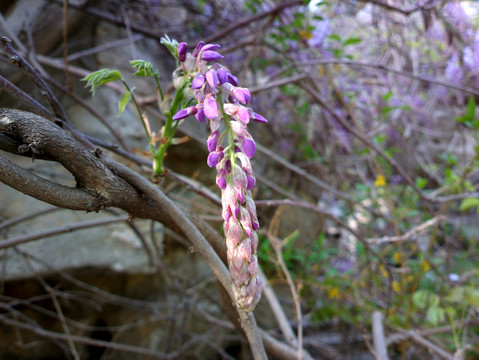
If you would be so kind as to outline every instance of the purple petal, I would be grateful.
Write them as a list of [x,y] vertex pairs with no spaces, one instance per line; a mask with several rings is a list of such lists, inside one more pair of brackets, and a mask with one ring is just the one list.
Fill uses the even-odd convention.
[[246,108],[242,107],[241,106],[238,110],[237,115],[240,121],[241,120],[244,124],[248,124],[250,120],[250,116],[248,111]]
[[207,44],[203,46],[201,50],[203,51],[207,51],[211,50],[213,51],[217,50],[222,46],[218,44]]
[[205,44],[203,41],[199,41],[192,53],[192,56],[195,57],[196,57]]
[[207,143],[207,145],[209,152],[212,152],[216,150],[218,137],[218,131],[213,132],[208,138]]
[[253,113],[254,116],[253,119],[255,122],[261,122],[265,123],[269,121],[261,115],[257,113]]
[[245,88],[242,88],[244,96],[246,102],[245,103],[246,105],[249,104],[251,99],[251,95],[249,89]]
[[188,117],[197,113],[197,111],[196,107],[192,106],[181,110],[175,114],[172,118],[172,119],[176,121],[179,120],[184,119]]
[[220,69],[217,71],[218,81],[219,81],[218,85],[221,85],[227,81],[227,74],[226,70],[222,69]]
[[245,138],[243,142],[243,150],[245,154],[248,158],[252,158],[255,154],[255,142],[251,139]]
[[209,62],[211,61],[215,61],[220,59],[224,57],[216,51],[208,50],[203,52],[201,56],[202,60]]
[[251,98],[251,97],[250,93],[248,89],[244,88],[236,87],[238,88],[233,89],[232,93],[235,98],[241,103],[246,105],[247,104],[248,104]]
[[206,79],[206,80],[212,89],[216,89],[218,82],[218,77],[216,71],[212,69],[208,70],[205,75]]
[[177,48],[178,54],[178,59],[180,62],[184,62],[186,60],[186,56],[188,48],[188,46],[186,42],[183,42],[179,43]]
[[217,117],[219,113],[218,105],[213,95],[208,95],[210,96],[207,96],[204,102],[204,113],[209,119],[213,119]]
[[192,89],[194,89],[196,90],[201,88],[205,82],[205,77],[203,74],[199,73],[194,77],[194,78],[192,82]]
[[223,176],[216,178],[216,182],[219,188],[223,190],[226,188],[226,181],[224,177]]
[[205,114],[203,108],[204,107],[200,107],[195,115],[196,118],[199,122],[204,123],[205,123],[206,117],[205,119]]
[[221,152],[214,151],[209,154],[207,159],[207,163],[209,167],[214,167],[221,161],[223,157],[223,153]]
[[247,178],[248,184],[246,189],[248,190],[252,190],[254,188],[255,182],[255,178],[249,175],[247,175]]
[[238,78],[235,76],[229,73],[227,75],[227,82],[235,86],[239,85],[238,84]]

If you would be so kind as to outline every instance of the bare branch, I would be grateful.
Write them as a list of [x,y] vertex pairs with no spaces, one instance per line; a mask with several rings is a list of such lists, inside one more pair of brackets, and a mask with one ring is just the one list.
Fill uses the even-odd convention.
[[413,228],[404,234],[397,236],[383,236],[385,237],[367,239],[368,243],[376,244],[393,243],[402,242],[410,240],[414,240],[417,236],[421,234],[429,228],[435,226],[439,223],[445,220],[445,215],[439,215]]
[[383,323],[383,317],[382,313],[378,311],[374,311],[371,318],[372,326],[373,341],[375,352],[375,356],[376,360],[387,360],[389,359],[387,351],[386,343],[385,339]]

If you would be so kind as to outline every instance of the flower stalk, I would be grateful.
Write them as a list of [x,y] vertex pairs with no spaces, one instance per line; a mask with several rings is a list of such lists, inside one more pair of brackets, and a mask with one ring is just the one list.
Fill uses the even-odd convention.
[[[259,268],[257,255],[258,237],[256,231],[259,226],[255,205],[251,192],[256,182],[250,161],[255,153],[255,143],[247,128],[251,120],[258,122],[268,122],[265,118],[248,107],[251,97],[249,90],[238,86],[238,79],[225,67],[217,63],[211,65],[207,63],[223,58],[217,51],[220,45],[199,42],[192,54],[182,54],[182,58],[178,57],[183,70],[187,70],[185,76],[190,82],[196,106],[184,108],[174,115],[173,119],[183,119],[193,115],[202,123],[208,119],[211,133],[207,141],[207,146],[210,153],[207,159],[208,166],[216,168],[217,173],[216,182],[222,193],[222,213],[227,253],[228,266],[231,276],[232,288],[237,306],[247,312],[253,311],[261,296],[263,285],[258,273]],[[183,45],[181,51],[188,47]]]

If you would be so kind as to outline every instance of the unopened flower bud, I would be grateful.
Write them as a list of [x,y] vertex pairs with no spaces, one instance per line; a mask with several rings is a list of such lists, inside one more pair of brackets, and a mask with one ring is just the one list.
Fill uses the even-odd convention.
[[177,112],[172,118],[172,119],[176,121],[179,120],[184,119],[190,116],[190,115],[194,115],[197,113],[197,109],[195,106],[191,106]]
[[211,133],[207,140],[207,145],[209,152],[212,152],[216,150],[218,141],[219,133],[218,131],[213,131],[215,132]]
[[199,41],[192,53],[193,57],[196,57],[201,50],[205,44],[203,41]]
[[214,151],[209,154],[207,159],[207,163],[209,167],[214,167],[222,160],[224,156],[223,152],[219,151]]
[[201,58],[203,60],[209,62],[218,60],[224,57],[216,51],[209,50],[205,50],[207,51],[202,51]]
[[180,62],[184,62],[186,59],[186,57],[188,49],[187,43],[183,42],[179,43],[177,48],[178,52],[178,59]]
[[253,138],[245,138],[243,141],[243,150],[245,154],[248,158],[252,158],[255,154],[256,147],[255,149],[255,142],[251,139]]

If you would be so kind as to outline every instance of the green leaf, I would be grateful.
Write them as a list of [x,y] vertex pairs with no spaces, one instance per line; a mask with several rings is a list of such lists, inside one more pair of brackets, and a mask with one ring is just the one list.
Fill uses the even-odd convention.
[[427,179],[421,177],[417,177],[415,181],[416,185],[419,189],[421,189],[425,188],[428,182]]
[[473,96],[470,96],[468,103],[466,107],[466,112],[465,116],[472,120],[475,118],[476,108],[475,100]]
[[335,40],[336,41],[341,42],[341,37],[337,34],[332,34],[327,37],[327,38],[331,40]]
[[361,42],[362,40],[361,38],[353,37],[347,39],[343,42],[343,46],[345,46],[357,44]]
[[476,207],[479,207],[479,198],[464,198],[461,202],[459,209],[461,211],[466,212]]
[[416,291],[413,295],[413,302],[419,310],[420,309],[424,309],[427,307],[437,307],[439,303],[439,299],[438,295],[435,294],[428,290],[423,289]]
[[427,310],[426,315],[427,319],[432,323],[430,324],[436,325],[445,321],[445,309],[439,306],[432,306]]
[[128,91],[127,91],[121,95],[119,103],[119,110],[118,117],[120,117],[124,111],[128,103],[130,102],[131,98],[132,97],[130,92]]
[[166,47],[174,57],[177,57],[177,52],[178,42],[174,39],[170,39],[166,33],[160,40],[160,43]]
[[122,74],[117,70],[113,70],[105,68],[92,73],[80,80],[87,81],[87,87],[90,86],[91,88],[92,95],[95,95],[97,88],[105,84],[113,81],[122,80]]
[[130,61],[130,63],[133,67],[137,69],[137,71],[133,74],[136,76],[145,77],[152,76],[156,73],[154,70],[152,63],[144,60],[134,60]]
[[386,94],[382,96],[383,100],[386,101],[390,100],[394,94],[392,90],[390,91]]
[[462,123],[469,127],[473,127],[478,126],[474,120],[475,119],[476,107],[475,101],[473,96],[471,96],[468,101],[467,105],[466,106],[466,111],[464,115],[456,118],[455,120],[458,122]]

